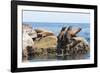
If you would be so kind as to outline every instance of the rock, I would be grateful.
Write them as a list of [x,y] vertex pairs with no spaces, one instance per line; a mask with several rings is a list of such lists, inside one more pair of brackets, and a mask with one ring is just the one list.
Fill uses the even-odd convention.
[[[91,49],[90,48],[89,44],[85,38],[81,37],[74,37],[73,39],[77,40],[75,41],[80,41],[80,43],[78,43],[75,47],[78,49],[82,49],[87,52]],[[80,47],[80,48],[77,47],[81,46]]]
[[32,29],[29,33],[28,31],[28,35],[33,39],[33,38],[37,38],[37,33],[33,30]]
[[[56,36],[47,36],[38,41],[34,41],[34,45],[38,48],[34,50],[36,55],[41,56],[41,55],[45,55],[49,54],[48,49],[51,51],[55,51],[56,47],[57,43],[57,39]],[[55,52],[55,53],[56,53],[57,52]]]
[[29,46],[32,47],[34,46],[34,43],[31,37],[25,32],[23,32],[23,45],[22,43],[23,47],[23,56],[27,57],[28,55],[27,47]]
[[38,41],[35,41],[35,46],[36,44],[37,48],[45,48],[56,47],[57,44],[57,40],[56,36],[49,36],[45,37]]
[[32,39],[28,34],[24,32],[23,35],[23,49],[27,47],[25,46],[30,46],[34,45],[34,43]]
[[37,32],[33,30],[31,25],[23,24],[23,32],[26,32],[32,39],[37,38]]
[[[61,31],[57,38],[58,38],[57,44],[58,42],[57,47],[57,53],[60,54],[62,53],[65,54],[67,53],[67,56],[69,54],[70,55],[74,55],[74,54],[78,55],[79,54],[83,54],[84,55],[87,51],[88,53],[90,48],[88,42],[82,37],[77,36],[77,33],[82,29],[79,28],[75,29],[71,27],[66,28],[68,29],[64,28],[64,30],[61,30]],[[80,52],[82,53],[79,53]]]
[[42,29],[35,29],[34,31],[30,25],[23,24],[23,55],[24,57],[28,57],[29,58],[33,56],[37,56],[46,55],[48,52],[47,48],[48,50],[49,48],[51,52],[53,48],[54,51],[55,50],[57,43],[57,37],[55,36],[54,35],[51,31],[46,30]]
[[29,33],[30,31],[31,33],[32,27],[32,26],[28,24],[22,24],[22,28],[23,32]]
[[76,36],[78,37],[74,37],[72,38],[78,41],[83,42],[87,44],[89,44],[85,38],[81,37],[80,37]]
[[34,31],[30,25],[23,24],[23,44],[22,42],[23,48],[23,52],[22,50],[23,57],[27,58],[28,59],[30,54],[31,57],[32,52],[33,54],[34,48],[34,42],[32,38],[36,38],[37,36],[36,32]]

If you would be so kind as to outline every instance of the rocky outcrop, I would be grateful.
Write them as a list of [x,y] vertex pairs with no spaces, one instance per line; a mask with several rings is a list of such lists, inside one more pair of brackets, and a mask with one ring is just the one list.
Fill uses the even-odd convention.
[[33,38],[36,38],[37,37],[37,33],[33,30],[31,25],[23,24],[22,28],[23,26],[23,44],[22,42],[23,48],[22,53],[23,59],[27,59],[32,56],[34,56],[34,47],[35,47],[34,43]]
[[[35,30],[37,33],[37,38],[35,42],[34,40],[35,44],[35,47],[36,45],[37,49],[35,49],[35,53],[38,55],[46,55],[51,52],[48,52],[48,50],[55,51],[56,50],[57,41],[57,37],[55,36],[54,35],[51,31],[49,31],[41,29],[35,29]],[[55,53],[56,53],[57,52],[55,52]]]
[[54,35],[51,31],[49,31],[42,29],[35,29],[34,31],[30,25],[23,24],[23,57],[25,57],[26,59],[26,56],[28,60],[29,57],[39,56],[40,55],[48,54],[48,49],[50,51],[51,50],[55,50],[57,43],[57,37],[55,36]]
[[90,48],[88,42],[82,37],[77,36],[77,33],[82,29],[79,28],[73,29],[71,26],[67,28],[65,27],[63,27],[60,33],[57,37],[58,38],[57,45],[57,54],[59,55],[63,54],[64,55],[77,55],[84,54],[88,52]]
[[25,24],[23,24],[23,33],[27,33],[31,38],[36,38],[37,36],[37,32],[33,30],[31,25]]
[[28,34],[29,33],[23,32],[23,57],[28,57],[28,50],[29,48],[27,47],[33,47],[34,43],[32,39]]
[[34,29],[34,31],[31,25],[29,25],[23,24],[23,50],[22,52],[24,60],[25,58],[28,59],[32,59],[30,58],[34,59],[34,57],[39,56],[37,57],[41,56],[45,56],[46,54],[46,56],[50,55],[57,56],[62,55],[63,58],[65,54],[66,56],[71,55],[75,55],[73,56],[79,55],[83,55],[87,53],[88,51],[89,53],[90,48],[89,44],[83,37],[77,36],[77,33],[81,31],[83,29],[79,28],[72,28],[71,26],[67,28],[65,27],[64,26],[58,36],[55,36],[53,32],[47,30],[41,29]]
[[[40,54],[44,55],[47,55],[49,53],[48,50],[55,51],[56,49],[57,42],[57,38],[54,36],[48,36],[46,37],[45,37],[38,41],[35,41],[35,46],[37,46],[37,49],[34,51],[39,53],[38,54],[42,55]],[[55,53],[56,55],[56,52]]]

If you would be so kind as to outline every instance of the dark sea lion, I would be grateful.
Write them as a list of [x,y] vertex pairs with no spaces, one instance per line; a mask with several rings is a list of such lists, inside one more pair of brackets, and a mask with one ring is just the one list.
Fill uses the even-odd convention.
[[64,40],[64,36],[66,27],[62,27],[60,34],[57,36],[60,41],[61,39]]
[[[60,33],[57,37],[58,39],[57,44],[58,42],[57,47],[58,56],[60,54],[62,54],[62,52],[59,52],[63,50],[63,54],[66,53],[68,54],[68,51],[70,51],[70,54],[76,54],[74,53],[79,54],[76,52],[81,51],[83,51],[80,53],[83,53],[84,50],[89,48],[85,46],[85,48],[83,44],[84,44],[84,43],[88,45],[84,38],[76,36],[78,35],[76,34],[82,30],[82,29],[78,27],[79,28],[72,28],[72,26],[67,27],[69,28],[63,27],[62,28],[62,29]],[[88,51],[88,50],[87,49],[87,51]]]

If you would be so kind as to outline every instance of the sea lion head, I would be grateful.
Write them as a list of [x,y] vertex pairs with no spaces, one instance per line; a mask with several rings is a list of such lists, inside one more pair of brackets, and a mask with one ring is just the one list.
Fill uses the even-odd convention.
[[67,28],[67,32],[68,31],[72,30],[72,26],[70,26]]
[[61,31],[65,31],[66,27],[62,27]]

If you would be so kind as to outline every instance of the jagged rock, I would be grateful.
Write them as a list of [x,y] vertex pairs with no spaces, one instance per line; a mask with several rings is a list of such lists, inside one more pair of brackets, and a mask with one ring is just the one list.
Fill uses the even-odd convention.
[[22,31],[27,33],[27,34],[31,32],[32,30],[32,26],[27,24],[23,24],[22,27]]
[[23,33],[23,49],[27,47],[25,46],[30,46],[34,45],[34,43],[32,39],[27,33]]
[[22,43],[23,47],[23,56],[26,56],[27,58],[28,54],[27,48],[28,46],[33,47],[34,43],[31,37],[25,32],[23,32],[23,45]]
[[31,25],[23,24],[23,32],[25,32],[33,39],[37,37],[37,32],[33,30]]
[[36,38],[37,36],[36,32],[34,31],[30,25],[23,24],[23,35],[22,33],[23,37],[23,44],[22,42],[23,47],[22,45],[23,49],[22,53],[23,57],[28,58],[29,58],[29,54],[30,56],[32,52],[33,54],[34,48],[34,42],[32,38]]

